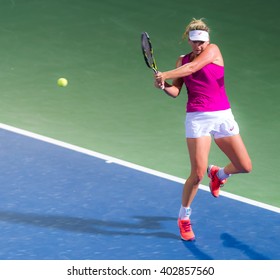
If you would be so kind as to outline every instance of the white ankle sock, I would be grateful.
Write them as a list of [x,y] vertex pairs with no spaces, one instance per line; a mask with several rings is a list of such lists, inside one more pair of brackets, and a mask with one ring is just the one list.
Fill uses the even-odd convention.
[[182,220],[186,220],[190,219],[191,212],[192,212],[190,207],[185,207],[181,206],[179,213],[179,218]]
[[221,180],[227,179],[227,178],[231,176],[231,174],[227,174],[224,172],[224,168],[220,168],[218,172],[217,173],[217,177]]

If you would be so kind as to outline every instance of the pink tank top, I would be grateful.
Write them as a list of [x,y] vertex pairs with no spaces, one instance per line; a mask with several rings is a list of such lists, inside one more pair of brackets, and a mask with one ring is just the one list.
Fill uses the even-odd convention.
[[[186,112],[209,112],[230,109],[230,104],[226,94],[224,80],[224,67],[217,65],[213,63],[210,63],[198,71],[190,75],[183,78],[185,84],[187,89],[188,95],[188,101],[186,107]],[[191,53],[184,56],[182,61],[182,65],[190,62]]]

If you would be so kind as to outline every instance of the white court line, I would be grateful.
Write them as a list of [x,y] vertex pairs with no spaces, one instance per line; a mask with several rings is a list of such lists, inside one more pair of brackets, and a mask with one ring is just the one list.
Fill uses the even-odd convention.
[[[138,165],[106,155],[77,146],[54,139],[34,133],[14,127],[4,124],[0,123],[0,128],[19,134],[39,140],[59,146],[65,148],[88,155],[105,160],[108,163],[113,163],[117,164],[133,169],[156,176],[176,182],[184,184],[185,180],[181,178],[161,172]],[[240,196],[225,192],[226,191],[220,191],[220,195],[236,200],[259,207],[278,213],[280,213],[280,208],[263,203]],[[201,189],[209,192],[209,187],[201,184],[199,187]]]

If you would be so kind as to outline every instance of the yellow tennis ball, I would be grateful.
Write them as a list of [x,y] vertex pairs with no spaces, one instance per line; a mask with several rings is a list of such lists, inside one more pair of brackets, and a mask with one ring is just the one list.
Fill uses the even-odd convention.
[[59,78],[57,81],[58,86],[62,87],[66,87],[68,84],[68,83],[67,79],[63,78]]

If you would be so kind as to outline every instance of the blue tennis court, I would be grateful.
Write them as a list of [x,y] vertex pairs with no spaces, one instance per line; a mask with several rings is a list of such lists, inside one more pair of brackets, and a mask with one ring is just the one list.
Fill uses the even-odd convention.
[[280,236],[279,209],[266,209],[223,196],[215,200],[208,191],[200,189],[194,202],[192,220],[196,238],[196,242],[184,242],[180,239],[176,222],[180,203],[182,184],[173,180],[132,168],[108,159],[95,156],[53,143],[15,132],[2,126],[0,130],[1,160],[0,186],[1,190],[0,221],[1,232],[0,239],[0,259],[7,260],[150,260],[280,260]]

